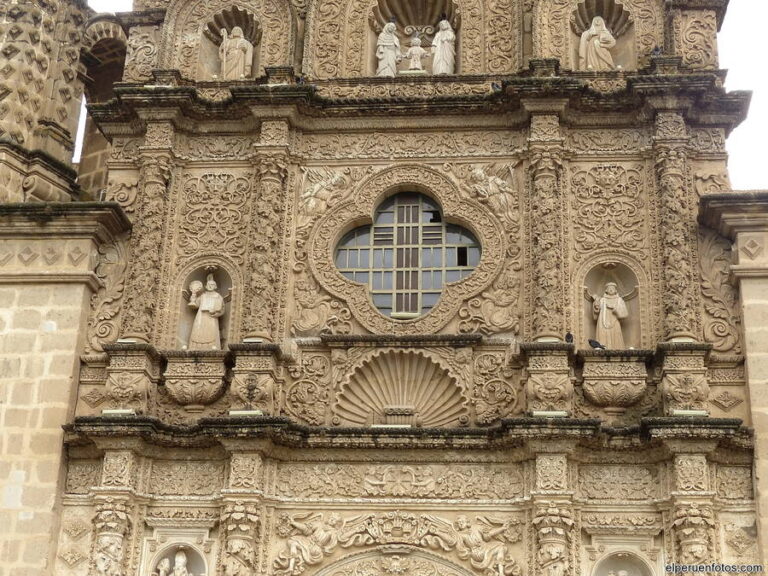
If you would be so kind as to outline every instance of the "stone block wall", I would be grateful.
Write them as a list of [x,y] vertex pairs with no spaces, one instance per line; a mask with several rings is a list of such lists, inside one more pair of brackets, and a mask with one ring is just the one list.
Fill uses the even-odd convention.
[[99,285],[94,270],[101,243],[126,225],[114,208],[84,204],[66,209],[50,205],[33,207],[14,204],[1,206],[0,219],[0,543],[0,576],[38,576],[51,573],[56,548],[64,474],[63,427],[72,417],[81,349],[90,310],[90,298]]

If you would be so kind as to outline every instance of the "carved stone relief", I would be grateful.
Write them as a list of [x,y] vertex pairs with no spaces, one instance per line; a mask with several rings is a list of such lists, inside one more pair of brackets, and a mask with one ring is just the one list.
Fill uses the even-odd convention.
[[159,26],[139,26],[131,28],[128,39],[126,59],[123,77],[124,82],[143,82],[151,79],[153,69],[158,68],[158,46],[160,34]]
[[[355,200],[337,205],[335,210],[324,215],[315,226],[308,241],[309,266],[315,277],[326,290],[346,303],[357,321],[373,333],[421,334],[436,332],[454,317],[462,301],[484,290],[500,272],[507,245],[500,224],[488,210],[476,201],[464,199],[453,182],[441,173],[425,166],[410,165],[386,169],[370,177],[355,188]],[[417,191],[425,190],[440,202],[446,219],[468,228],[476,234],[481,244],[482,256],[480,263],[471,275],[463,280],[445,287],[437,304],[428,315],[411,320],[399,321],[383,316],[372,306],[367,287],[346,278],[337,271],[334,264],[333,251],[340,231],[354,222],[369,221],[376,206],[390,191],[401,190],[405,187]]]
[[214,21],[214,17],[224,10],[235,7],[256,17],[264,33],[261,39],[258,58],[259,69],[254,76],[264,76],[264,66],[285,66],[291,64],[292,48],[294,41],[295,27],[288,4],[274,0],[260,0],[256,2],[229,2],[225,0],[200,0],[191,3],[179,0],[174,0],[169,6],[166,13],[164,37],[160,57],[160,61],[165,68],[175,68],[180,70],[183,76],[192,79],[209,80],[211,73],[205,71],[210,58],[203,49],[204,43],[209,41],[205,36],[209,23]]
[[[571,44],[569,40],[571,33],[571,15],[576,11],[581,0],[556,0],[552,2],[537,2],[534,8],[534,41],[533,50],[535,58],[558,58],[563,66],[573,70],[577,69],[576,62],[577,51],[571,51]],[[664,17],[661,2],[646,2],[642,0],[624,0],[615,3],[622,6],[634,18],[635,32],[635,53],[638,60],[632,67],[638,66],[642,59],[650,55],[654,48],[663,44]]]
[[671,17],[672,23],[673,42],[676,54],[682,56],[684,64],[694,69],[716,69],[718,65],[717,34],[718,27],[716,13],[712,10],[674,10]]
[[[304,68],[314,78],[323,79],[342,77],[372,76],[373,48],[374,42],[369,42],[370,35],[368,18],[376,4],[376,0],[323,0],[310,9],[308,20],[311,24],[307,44]],[[460,45],[458,57],[458,69],[465,74],[482,73],[508,74],[517,70],[521,64],[518,48],[513,39],[520,37],[521,21],[520,6],[516,0],[497,0],[485,6],[477,0],[456,0],[457,10],[461,12]],[[340,27],[339,22],[347,23]]]
[[733,260],[731,243],[711,230],[700,226],[698,238],[700,259],[700,269],[704,314],[703,324],[705,341],[712,343],[715,352],[730,354],[742,354],[742,333],[737,290],[730,282],[730,267]]

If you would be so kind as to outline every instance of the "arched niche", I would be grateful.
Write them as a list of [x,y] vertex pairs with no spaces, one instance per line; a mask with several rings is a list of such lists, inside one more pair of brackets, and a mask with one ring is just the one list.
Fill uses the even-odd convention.
[[[375,76],[378,65],[376,56],[378,36],[385,24],[391,21],[395,22],[402,53],[406,55],[414,37],[419,37],[421,47],[430,52],[435,33],[438,31],[438,23],[445,18],[451,25],[456,36],[455,48],[456,52],[456,74],[462,74],[461,43],[461,19],[458,0],[377,0],[368,15],[369,28],[366,46],[368,67],[365,71],[366,76]],[[433,74],[431,53],[421,60],[425,74]],[[409,60],[404,57],[398,68],[399,72],[409,71]]]
[[193,290],[200,287],[204,293],[208,282],[212,277],[216,284],[216,290],[223,300],[223,314],[219,317],[220,349],[225,350],[230,339],[232,311],[231,303],[233,283],[232,278],[225,268],[211,265],[196,268],[182,277],[183,281],[178,288],[179,296],[175,343],[174,348],[179,349],[190,349],[190,339],[199,309],[189,304],[194,299]]
[[617,43],[609,50],[616,69],[637,69],[637,50],[634,18],[624,5],[614,0],[582,0],[571,14],[570,21],[572,50],[571,55],[574,69],[587,71],[580,63],[580,57],[579,53],[582,34],[592,26],[593,18],[602,17],[607,28]]
[[165,28],[160,57],[160,68],[178,69],[185,78],[202,81],[210,81],[218,65],[218,46],[214,31],[221,37],[219,25],[229,31],[228,26],[234,27],[235,14],[246,15],[257,22],[262,36],[252,35],[258,42],[254,50],[254,65],[252,77],[264,76],[264,67],[287,66],[292,65],[296,30],[296,20],[289,2],[282,0],[172,0],[166,12]]
[[[388,12],[379,6],[380,0],[316,0],[310,7],[307,19],[308,32],[302,70],[309,78],[324,79],[343,77],[363,77],[375,74],[376,25],[371,25],[371,20]],[[457,55],[456,68],[459,74],[509,74],[517,72],[522,64],[522,0],[503,0],[490,4],[477,0],[451,0],[457,32]],[[400,24],[401,46],[410,36]],[[426,11],[427,18],[431,12]]]
[[[621,59],[625,64],[625,68],[631,70],[644,66],[655,47],[664,45],[664,16],[663,0],[538,0],[534,6],[533,25],[533,58],[557,58],[564,69],[578,70],[578,47],[577,34],[574,28],[579,19],[586,20],[594,12],[608,10],[607,6],[615,6],[609,10],[618,12],[625,11],[631,19],[634,38],[634,61],[625,61],[626,54],[622,54]],[[630,50],[626,45],[622,50]]]
[[614,284],[618,295],[626,306],[626,317],[619,321],[625,349],[643,347],[642,316],[649,313],[642,298],[643,288],[637,275],[630,266],[623,262],[612,259],[607,259],[591,266],[585,276],[581,285],[581,327],[577,343],[578,347],[588,347],[588,339],[598,339],[597,322],[601,321],[600,313],[607,313],[603,310],[595,317],[595,302],[600,302],[600,298],[604,296],[609,284]]
[[174,569],[186,568],[187,573],[197,576],[208,576],[208,569],[206,561],[203,555],[197,550],[189,544],[173,544],[164,548],[155,555],[150,564],[152,576],[172,576],[174,573]]
[[[81,59],[86,66],[85,99],[88,104],[107,102],[114,97],[114,84],[122,79],[126,60],[127,40],[122,28],[113,15],[101,15],[94,18],[87,24],[85,34],[85,43],[82,49]],[[106,160],[112,145],[102,134],[89,114],[86,119],[79,169],[78,183],[87,195],[98,199],[100,191],[106,188],[108,180]]]
[[592,576],[655,576],[654,571],[649,563],[634,553],[628,551],[624,552],[620,551],[611,553],[597,562],[592,572]]
[[252,46],[251,57],[247,63],[253,72],[250,77],[259,69],[260,53],[260,44],[262,36],[262,30],[260,21],[252,12],[233,6],[220,11],[209,20],[203,31],[198,59],[198,78],[205,80],[216,77],[221,80],[225,80],[222,74],[221,65],[220,49],[224,39],[221,31],[225,30],[230,39],[235,28],[239,28],[243,34],[243,39],[249,42]]

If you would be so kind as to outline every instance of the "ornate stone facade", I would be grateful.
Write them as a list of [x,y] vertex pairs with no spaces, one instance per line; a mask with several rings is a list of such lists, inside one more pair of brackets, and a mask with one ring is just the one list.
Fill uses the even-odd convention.
[[[662,576],[665,563],[759,562],[768,538],[765,404],[753,388],[767,379],[764,291],[768,274],[768,198],[729,191],[724,142],[746,112],[747,97],[724,92],[717,66],[716,31],[723,16],[719,2],[614,0],[292,0],[137,0],[135,13],[94,16],[76,0],[16,2],[0,12],[0,370],[4,500],[0,575],[147,576],[187,575],[428,576]],[[400,45],[430,47],[443,18],[457,36],[440,53],[456,67],[410,69],[388,52],[388,77],[377,77],[377,40],[392,16]],[[77,103],[85,90],[91,104],[79,189],[67,157]],[[598,36],[604,67],[581,66],[580,43]]]

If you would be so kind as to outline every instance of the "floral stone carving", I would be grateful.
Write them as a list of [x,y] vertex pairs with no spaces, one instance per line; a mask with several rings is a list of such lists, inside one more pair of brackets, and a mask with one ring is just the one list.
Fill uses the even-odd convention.
[[201,411],[203,406],[210,404],[219,398],[223,392],[225,387],[224,375],[226,371],[225,360],[228,356],[227,352],[211,351],[191,351],[187,352],[167,352],[163,355],[169,360],[164,375],[166,388],[171,398],[177,403],[189,411]]
[[592,404],[604,408],[606,413],[614,417],[624,413],[628,407],[633,406],[642,398],[647,386],[647,372],[645,364],[647,357],[647,353],[643,351],[628,351],[619,356],[596,353],[585,353],[583,375],[584,380],[582,384],[585,396]]

